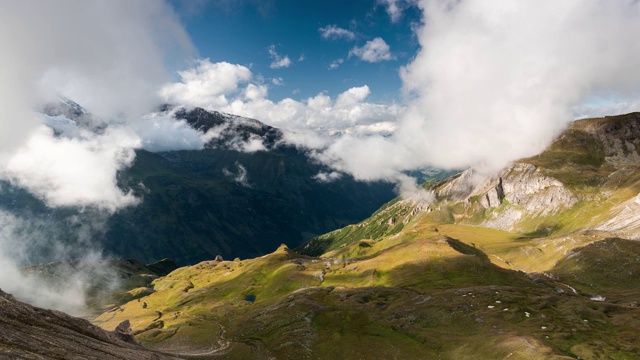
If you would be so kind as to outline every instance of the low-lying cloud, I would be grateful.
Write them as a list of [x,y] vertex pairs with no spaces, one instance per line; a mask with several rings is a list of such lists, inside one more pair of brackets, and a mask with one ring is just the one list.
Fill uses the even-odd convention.
[[98,136],[91,135],[87,138],[74,138],[54,137],[51,129],[42,125],[15,154],[6,165],[3,175],[11,182],[28,190],[45,201],[50,207],[67,206],[93,206],[106,209],[112,212],[119,208],[133,204],[137,201],[132,194],[123,192],[116,184],[116,175],[118,171],[129,166],[134,158],[133,148],[139,146],[137,138],[117,129],[108,129],[102,134]]
[[[115,277],[110,265],[105,261],[91,238],[104,227],[108,214],[97,211],[91,211],[61,219],[29,213],[16,215],[0,209],[0,276],[0,288],[4,291],[12,294],[19,299],[41,307],[59,309],[73,314],[83,312],[86,308],[88,290],[97,284],[98,277],[104,282],[100,285],[105,289],[116,289],[119,285],[119,279]],[[73,266],[70,262],[51,265],[38,271],[27,271],[21,267],[35,263],[70,260],[75,259]],[[67,226],[74,226],[77,230],[72,238],[68,238]]]

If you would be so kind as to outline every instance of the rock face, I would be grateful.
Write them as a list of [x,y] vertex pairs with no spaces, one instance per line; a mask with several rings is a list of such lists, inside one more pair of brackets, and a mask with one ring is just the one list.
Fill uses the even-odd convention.
[[70,316],[62,312],[42,309],[21,302],[0,290],[0,359],[130,359],[134,360],[155,359],[175,359],[175,358],[151,351],[125,339],[133,339],[126,336],[129,330],[127,324],[122,324],[118,332],[109,332],[89,323],[88,321]]
[[600,224],[595,230],[607,231],[617,236],[636,240],[640,239],[640,193],[638,195],[627,201],[617,206],[612,209],[614,216]]
[[497,207],[502,203],[502,199],[506,200],[511,205],[503,214],[493,213],[491,217],[483,222],[483,226],[504,230],[513,230],[515,223],[524,216],[546,216],[564,209],[568,209],[577,203],[578,199],[559,181],[551,177],[543,175],[535,166],[523,163],[517,163],[501,172],[497,179],[491,179],[490,183],[495,184],[484,196],[487,200],[479,203],[486,208]]
[[570,208],[578,202],[577,197],[559,181],[552,177],[544,175],[538,168],[533,165],[525,163],[515,163],[503,170],[495,176],[484,176],[471,169],[464,171],[458,176],[446,182],[434,192],[437,200],[449,202],[462,202],[470,207],[475,200],[481,208],[488,209],[498,208],[506,201],[509,205],[500,212],[493,213],[481,225],[486,227],[504,230],[512,230],[519,220],[526,216],[547,216],[563,209]]
[[[577,121],[576,125],[586,132],[594,136],[602,144],[605,155],[605,159],[608,163],[620,165],[621,164],[637,164],[640,160],[640,156],[638,152],[640,149],[640,113],[636,112],[620,116],[612,117],[606,117],[603,119],[590,119]],[[620,121],[621,117],[623,121]]]

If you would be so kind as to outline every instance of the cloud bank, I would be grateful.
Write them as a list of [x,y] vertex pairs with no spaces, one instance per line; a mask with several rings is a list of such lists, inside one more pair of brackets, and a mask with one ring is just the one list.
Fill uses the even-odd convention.
[[365,180],[398,178],[403,170],[419,168],[429,165],[444,168],[474,167],[493,172],[514,160],[539,153],[573,118],[573,112],[601,96],[617,99],[624,109],[637,103],[640,86],[640,48],[636,44],[635,34],[640,33],[640,3],[636,1],[605,2],[596,0],[580,1],[443,1],[419,1],[423,16],[423,25],[416,31],[421,47],[414,59],[400,71],[409,104],[395,125],[396,130],[391,137],[342,137],[317,154],[318,158],[338,170],[353,174],[356,178]]
[[483,166],[498,168],[513,160],[535,154],[543,149],[572,118],[571,109],[591,96],[608,93],[628,95],[640,88],[640,71],[637,64],[640,59],[640,47],[636,46],[634,36],[640,29],[640,2],[604,2],[595,0],[581,1],[502,1],[422,1],[420,5],[424,13],[425,23],[418,33],[421,49],[413,61],[400,72],[406,89],[417,97],[398,125],[397,139],[434,166],[447,167]]

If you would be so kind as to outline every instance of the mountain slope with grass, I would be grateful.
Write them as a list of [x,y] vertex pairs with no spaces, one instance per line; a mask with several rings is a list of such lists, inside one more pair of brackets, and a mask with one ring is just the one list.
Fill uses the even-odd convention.
[[151,283],[154,293],[121,305],[93,320],[107,330],[129,318],[135,336],[147,346],[176,354],[214,352],[222,358],[405,358],[628,359],[640,357],[638,290],[634,280],[640,256],[634,225],[638,214],[632,211],[640,186],[637,155],[640,136],[640,113],[577,121],[540,155],[515,162],[497,174],[487,175],[468,170],[441,181],[426,183],[424,187],[435,195],[431,202],[396,199],[386,204],[367,219],[315,238],[294,251],[283,245],[275,252],[259,258],[230,261],[207,261],[175,271]]
[[588,233],[598,233],[590,238],[604,239],[607,235],[635,239],[640,238],[640,212],[636,211],[638,205],[637,196],[640,192],[640,112],[625,115],[576,121],[539,155],[517,161],[495,175],[482,174],[470,169],[437,183],[429,184],[426,188],[434,194],[435,200],[429,203],[397,200],[360,224],[347,227],[314,239],[301,248],[302,253],[318,254],[364,238],[378,239],[385,235],[391,235],[401,230],[406,223],[418,218],[424,223],[453,224],[501,230],[516,234],[526,241],[534,241],[538,238],[562,240]]

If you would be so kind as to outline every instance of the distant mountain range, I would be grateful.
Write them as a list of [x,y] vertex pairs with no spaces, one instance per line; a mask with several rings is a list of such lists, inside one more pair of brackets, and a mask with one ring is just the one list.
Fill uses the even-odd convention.
[[[90,234],[109,254],[150,262],[169,257],[184,265],[220,256],[224,258],[245,258],[263,255],[283,243],[296,247],[312,237],[363,219],[395,196],[392,184],[359,182],[346,175],[329,183],[319,181],[314,177],[320,172],[331,171],[309,157],[304,150],[283,143],[281,131],[256,120],[198,108],[192,109],[176,108],[166,105],[159,110],[174,114],[176,121],[182,120],[203,133],[213,129],[218,133],[200,150],[153,152],[137,150],[134,165],[118,174],[119,187],[133,191],[142,201],[138,205],[120,210],[108,219],[104,232]],[[47,262],[46,252],[58,241],[72,243],[81,224],[92,223],[93,212],[89,209],[78,211],[71,208],[50,209],[26,191],[4,183],[0,188],[0,209],[28,218],[42,218],[55,229],[48,234],[49,240],[40,242],[42,256],[33,256],[33,262]],[[104,123],[72,100],[64,99],[60,103],[46,105],[44,109],[49,121],[65,121],[78,126],[100,130]],[[243,152],[241,146],[249,140],[259,144],[265,151]]]

